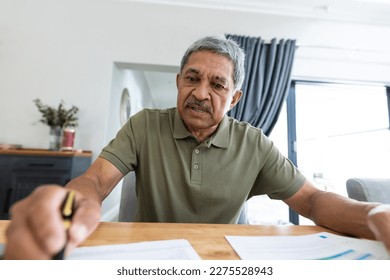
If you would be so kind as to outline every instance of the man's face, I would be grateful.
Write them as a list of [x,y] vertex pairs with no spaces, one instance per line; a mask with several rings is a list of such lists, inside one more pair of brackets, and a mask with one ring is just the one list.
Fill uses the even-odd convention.
[[223,117],[238,101],[241,96],[241,91],[234,92],[233,72],[234,68],[233,63],[227,57],[208,51],[200,51],[192,54],[189,58],[181,73],[177,75],[177,84],[178,92],[177,105],[178,111],[189,131],[195,135],[199,133],[206,133],[210,135],[215,131]]

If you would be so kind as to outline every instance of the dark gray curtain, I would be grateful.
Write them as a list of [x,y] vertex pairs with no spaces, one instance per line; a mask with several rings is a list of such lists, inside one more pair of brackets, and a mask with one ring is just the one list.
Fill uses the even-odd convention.
[[227,34],[226,37],[233,39],[242,47],[246,54],[245,71],[246,75],[242,89],[243,95],[240,101],[228,114],[238,120],[247,122],[254,126],[262,129],[264,133],[268,136],[271,132],[277,121],[282,107],[287,95],[290,84],[290,79],[295,51],[295,40],[278,40],[274,39],[269,43],[265,43],[260,37],[250,37]]

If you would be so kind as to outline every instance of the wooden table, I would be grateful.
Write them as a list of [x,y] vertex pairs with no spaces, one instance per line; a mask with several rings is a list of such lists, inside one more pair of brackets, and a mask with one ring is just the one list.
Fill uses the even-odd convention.
[[[133,223],[111,222],[101,222],[96,230],[81,246],[87,246],[136,242],[175,239],[187,239],[203,260],[218,260],[239,259],[238,255],[234,251],[225,238],[225,235],[258,236],[270,236],[285,235],[289,236],[311,234],[325,231],[334,233],[334,232],[319,226],[273,226],[251,225],[211,224],[194,224],[172,223]],[[9,221],[4,220],[0,220],[0,243],[6,243],[5,231]]]

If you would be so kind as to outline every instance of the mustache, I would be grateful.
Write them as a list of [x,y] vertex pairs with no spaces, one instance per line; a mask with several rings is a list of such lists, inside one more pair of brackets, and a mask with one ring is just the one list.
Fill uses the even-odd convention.
[[190,98],[186,100],[185,105],[187,107],[189,107],[195,109],[204,111],[210,113],[212,112],[212,108],[208,105],[207,105],[205,101],[201,101],[194,98]]

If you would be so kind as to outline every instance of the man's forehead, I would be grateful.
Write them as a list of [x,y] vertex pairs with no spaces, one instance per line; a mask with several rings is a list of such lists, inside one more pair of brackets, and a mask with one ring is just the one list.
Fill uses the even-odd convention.
[[185,69],[185,73],[193,73],[198,74],[200,72],[199,69],[192,67],[187,67],[189,68]]
[[216,80],[225,81],[229,80],[228,79],[229,73],[228,75],[227,71],[224,73],[219,72],[221,71],[215,71],[214,73],[205,73],[205,71],[203,70],[201,70],[195,67],[190,67],[186,69],[185,68],[184,74],[189,74],[202,75],[204,74],[209,75],[211,74],[211,77]]
[[200,51],[195,53],[191,54],[185,66],[184,65],[183,73],[192,73],[196,74],[211,73],[217,78],[222,79],[227,79],[233,72],[233,63],[228,57],[208,51]]

